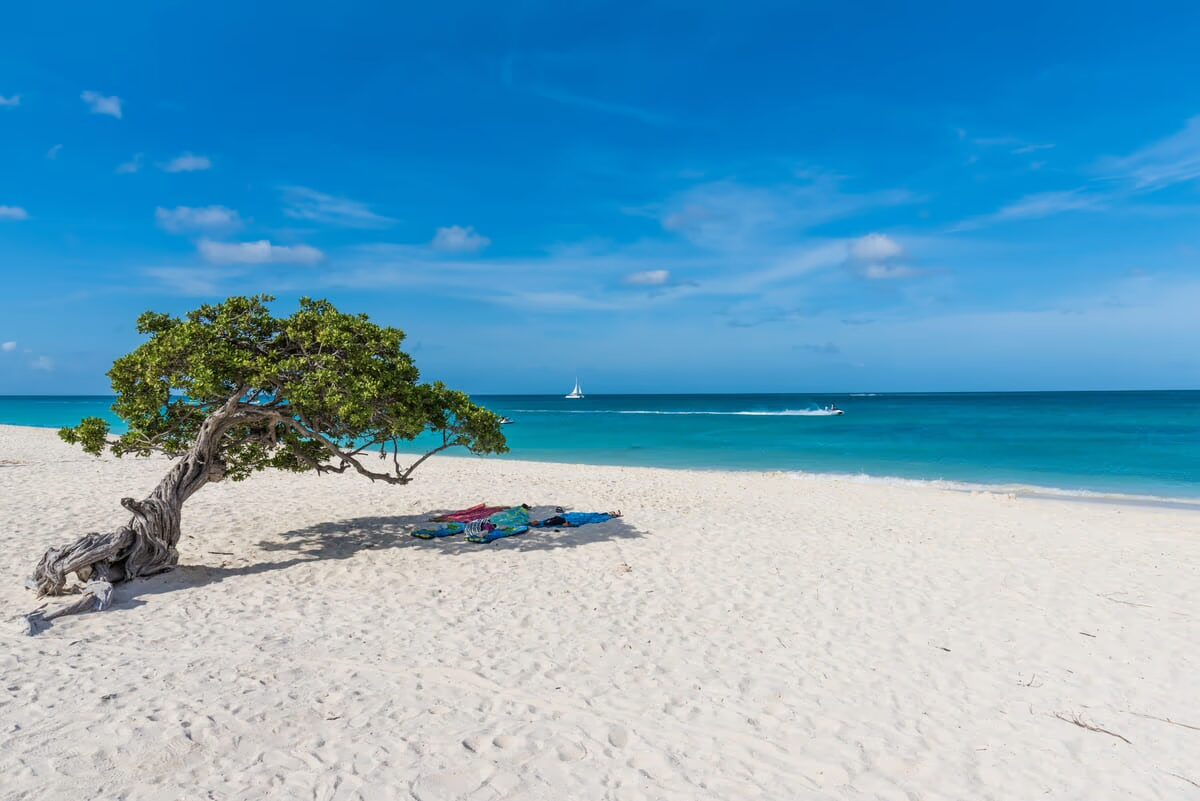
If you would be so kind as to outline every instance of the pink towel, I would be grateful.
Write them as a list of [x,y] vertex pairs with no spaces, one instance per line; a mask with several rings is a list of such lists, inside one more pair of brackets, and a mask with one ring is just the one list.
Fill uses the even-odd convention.
[[465,509],[449,513],[433,518],[434,522],[454,522],[467,523],[484,519],[497,512],[503,511],[510,507],[505,506],[489,507],[482,503],[475,506]]

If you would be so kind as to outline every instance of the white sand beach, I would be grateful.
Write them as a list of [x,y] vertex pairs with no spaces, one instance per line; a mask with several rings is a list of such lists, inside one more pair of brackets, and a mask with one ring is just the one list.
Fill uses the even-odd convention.
[[[22,635],[16,618],[38,605],[21,583],[45,548],[127,520],[118,498],[148,492],[164,472],[165,460],[90,458],[46,430],[0,426],[0,596],[7,618],[0,639],[0,799],[20,799],[471,799],[906,799],[1200,799],[1200,515],[1193,511],[1025,498],[768,474],[578,466],[456,458],[431,459],[408,487],[379,486],[356,477],[268,474],[207,487],[185,506],[180,568],[161,576],[120,585],[111,611],[64,618],[35,638]],[[407,532],[431,513],[482,501],[625,511],[623,520],[473,546],[459,538],[420,542]]]

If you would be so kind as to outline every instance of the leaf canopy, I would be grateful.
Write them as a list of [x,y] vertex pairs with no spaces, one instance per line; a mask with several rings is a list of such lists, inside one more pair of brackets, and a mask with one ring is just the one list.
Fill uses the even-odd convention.
[[[129,428],[114,441],[105,420],[90,417],[59,435],[95,455],[108,448],[117,455],[160,452],[175,456],[189,452],[201,437],[215,442],[211,457],[223,461],[228,476],[237,480],[267,467],[298,471],[341,472],[349,468],[375,479],[406,484],[413,467],[401,467],[401,447],[428,431],[438,435],[438,445],[416,463],[445,448],[461,446],[476,454],[507,452],[498,416],[440,383],[422,384],[412,358],[402,350],[404,332],[372,323],[366,316],[341,313],[328,301],[303,298],[295,314],[277,318],[268,307],[272,296],[232,297],[219,304],[204,305],[181,318],[148,311],[138,319],[138,331],[150,338],[116,363],[108,374],[117,397],[113,409]],[[382,472],[365,468],[362,456],[390,457],[394,467]]]

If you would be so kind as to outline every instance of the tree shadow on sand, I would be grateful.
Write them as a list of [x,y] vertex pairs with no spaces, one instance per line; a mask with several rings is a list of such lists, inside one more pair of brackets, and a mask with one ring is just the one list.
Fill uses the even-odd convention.
[[446,555],[460,555],[485,551],[490,548],[523,552],[556,550],[586,546],[593,543],[642,537],[643,533],[621,518],[615,518],[603,523],[574,527],[531,528],[527,533],[484,544],[470,543],[462,534],[426,540],[410,537],[410,532],[418,528],[440,525],[428,521],[442,512],[437,511],[417,516],[381,516],[361,517],[320,524],[280,534],[281,542],[261,542],[258,547],[268,551],[296,552],[306,556],[307,560],[347,558],[362,550],[392,548],[425,548]]
[[482,544],[469,543],[462,534],[428,540],[411,537],[410,531],[432,525],[429,519],[445,512],[437,510],[418,515],[368,516],[325,522],[281,533],[271,540],[259,542],[258,547],[264,551],[291,555],[286,558],[237,566],[181,565],[164,574],[117,585],[114,595],[114,608],[129,608],[141,605],[139,598],[221,582],[229,578],[271,572],[318,561],[348,559],[365,550],[402,549],[429,549],[446,556],[485,555],[490,550],[525,552],[561,550],[616,540],[639,538],[646,535],[622,518],[614,518],[604,523],[565,528],[531,528],[527,533]]

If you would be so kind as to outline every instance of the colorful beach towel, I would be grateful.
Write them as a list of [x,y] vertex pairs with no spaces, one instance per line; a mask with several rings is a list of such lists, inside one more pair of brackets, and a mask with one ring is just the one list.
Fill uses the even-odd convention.
[[437,528],[432,528],[418,529],[412,532],[411,536],[422,539],[429,539],[445,537],[463,533],[466,527],[464,523],[451,522]]
[[522,506],[515,506],[492,514],[487,517],[487,522],[494,524],[498,528],[510,528],[523,526],[527,526],[530,520],[529,515],[529,510]]
[[478,534],[468,534],[467,539],[471,543],[482,544],[489,543],[499,539],[523,534],[529,531],[529,526],[522,525],[514,527],[498,527],[490,531],[486,531]]
[[435,522],[453,522],[466,523],[487,518],[493,514],[506,510],[509,507],[501,506],[488,507],[484,502],[472,507],[444,514],[431,519]]
[[607,513],[577,512],[568,512],[563,514],[551,517],[536,524],[542,527],[575,527],[590,524],[604,523],[614,517]]

